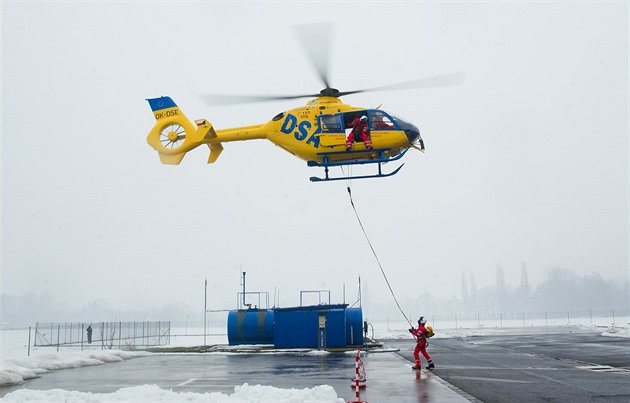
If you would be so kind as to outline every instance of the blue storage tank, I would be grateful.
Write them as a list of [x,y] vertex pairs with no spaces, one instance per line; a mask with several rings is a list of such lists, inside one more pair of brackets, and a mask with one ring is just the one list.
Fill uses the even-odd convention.
[[245,310],[234,310],[229,312],[228,317],[228,339],[229,345],[254,344],[274,344],[274,311],[272,310],[254,308]]
[[296,307],[292,308],[285,308],[277,309],[274,346],[277,348],[317,348],[318,344],[318,317],[316,312],[302,307]]
[[363,344],[364,340],[363,326],[362,309],[360,308],[346,308],[345,311],[346,333],[346,346],[358,346]]
[[274,346],[278,348],[340,348],[346,346],[346,318],[345,309],[347,305],[318,305],[287,308],[275,308],[275,335]]
[[331,309],[324,313],[326,318],[326,333],[325,348],[341,348],[346,346],[345,323],[345,306],[342,308]]

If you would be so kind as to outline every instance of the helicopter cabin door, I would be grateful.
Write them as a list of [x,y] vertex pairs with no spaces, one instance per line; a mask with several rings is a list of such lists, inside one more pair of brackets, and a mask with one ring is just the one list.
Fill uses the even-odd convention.
[[316,135],[320,138],[320,144],[326,147],[330,147],[338,145],[345,145],[346,137],[344,127],[343,114],[333,114],[329,115],[319,115],[319,125],[322,132]]

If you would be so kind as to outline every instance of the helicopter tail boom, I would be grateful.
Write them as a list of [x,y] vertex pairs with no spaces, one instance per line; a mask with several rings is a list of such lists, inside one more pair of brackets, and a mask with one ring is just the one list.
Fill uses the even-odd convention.
[[159,98],[147,99],[157,122],[147,137],[147,143],[157,151],[162,163],[176,165],[180,163],[187,152],[197,147],[203,143],[207,143],[210,149],[209,164],[216,161],[223,149],[222,145],[216,141],[212,141],[217,135],[212,125],[205,119],[198,119],[193,123],[187,118],[171,98],[163,96]]

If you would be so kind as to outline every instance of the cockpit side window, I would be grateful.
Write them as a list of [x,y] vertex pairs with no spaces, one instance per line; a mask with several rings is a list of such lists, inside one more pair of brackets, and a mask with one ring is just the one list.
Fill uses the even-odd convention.
[[322,115],[318,118],[320,118],[320,125],[322,132],[327,133],[344,133],[343,124],[343,119],[342,115],[336,114],[332,115]]
[[395,130],[396,126],[392,119],[386,113],[376,110],[378,111],[370,111],[370,126],[371,130]]

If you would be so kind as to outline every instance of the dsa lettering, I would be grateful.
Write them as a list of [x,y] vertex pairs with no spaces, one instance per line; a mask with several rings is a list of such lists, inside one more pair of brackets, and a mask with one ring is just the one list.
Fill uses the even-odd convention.
[[310,144],[312,143],[315,148],[319,148],[319,138],[314,135],[314,133],[309,136],[309,130],[312,126],[310,122],[306,120],[301,121],[298,125],[298,121],[297,117],[291,114],[288,114],[285,119],[280,130],[283,134],[293,134],[296,140],[301,141],[306,141],[306,144]]

